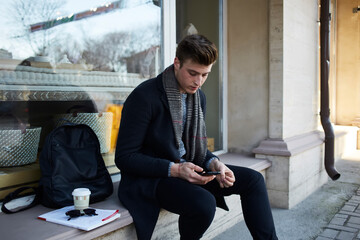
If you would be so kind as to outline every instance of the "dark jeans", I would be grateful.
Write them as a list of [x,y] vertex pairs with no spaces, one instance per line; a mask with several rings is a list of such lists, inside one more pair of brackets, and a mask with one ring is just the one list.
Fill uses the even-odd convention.
[[192,184],[184,180],[177,178],[163,178],[158,185],[156,192],[158,201],[161,207],[169,211],[180,215],[179,220],[179,231],[182,240],[200,239],[211,223],[214,217],[216,208],[216,203],[214,195],[228,196],[234,194],[240,195],[245,222],[254,240],[276,240],[277,238],[264,180],[260,173],[251,169],[241,167],[227,166],[234,172],[236,180],[233,186],[229,188],[220,188],[218,183],[215,179],[204,186]]

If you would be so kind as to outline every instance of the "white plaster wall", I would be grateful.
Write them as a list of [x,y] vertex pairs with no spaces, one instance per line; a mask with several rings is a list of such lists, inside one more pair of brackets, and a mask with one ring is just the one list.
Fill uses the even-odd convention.
[[260,141],[268,136],[268,57],[268,0],[228,0],[228,104],[228,127],[229,131],[228,136],[228,144],[230,151],[246,153],[250,153],[252,149],[258,145]]
[[283,36],[284,57],[283,60],[283,115],[283,138],[291,137],[317,129],[319,115],[318,104],[319,100],[318,96],[319,92],[318,65],[318,26],[317,22],[318,18],[318,10],[317,1],[309,0],[293,0],[283,2],[284,25]]
[[[249,153],[262,140],[268,137],[282,139],[313,131],[319,127],[319,90],[318,67],[318,15],[317,2],[312,0],[273,1],[257,0],[252,1],[240,0],[228,0],[228,98],[229,108],[228,123],[229,131],[228,142],[230,151]],[[275,4],[277,10],[273,13],[272,21],[280,18],[279,26],[273,23],[274,29],[270,29],[271,42],[270,57],[271,64],[269,73],[269,8],[269,4]],[[269,78],[274,82],[269,85]],[[271,33],[277,33],[278,37]],[[280,67],[279,72],[275,70]]]
[[360,36],[359,26],[360,20],[360,12],[354,13],[352,9],[360,5],[360,0],[337,0],[336,35],[336,75],[336,87],[336,95],[331,96],[336,99],[336,124],[345,125],[351,125],[355,119],[360,117],[360,56],[360,44],[359,46]]

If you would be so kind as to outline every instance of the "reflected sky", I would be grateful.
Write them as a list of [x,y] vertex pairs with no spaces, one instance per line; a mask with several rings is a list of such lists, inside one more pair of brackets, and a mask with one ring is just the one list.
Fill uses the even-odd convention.
[[[103,37],[107,33],[128,31],[142,31],[160,26],[161,13],[161,9],[150,0],[124,0],[125,8],[112,11],[108,13],[102,14],[76,21],[65,23],[51,28],[52,36],[59,43],[68,41],[71,36],[81,44],[82,39],[95,39]],[[2,0],[2,8],[3,14],[0,14],[0,30],[2,33],[0,36],[0,49],[4,49],[12,53],[14,58],[22,59],[33,55],[33,52],[28,44],[26,43],[24,34],[20,35],[21,31],[17,31],[16,27],[11,20],[12,18],[9,9],[11,4],[18,0]],[[56,17],[67,16],[101,6],[116,1],[90,0],[67,0],[61,9],[56,12]],[[32,38],[36,36],[44,36],[44,30],[29,34]],[[37,21],[30,24],[39,23]],[[16,38],[13,36],[21,36]]]

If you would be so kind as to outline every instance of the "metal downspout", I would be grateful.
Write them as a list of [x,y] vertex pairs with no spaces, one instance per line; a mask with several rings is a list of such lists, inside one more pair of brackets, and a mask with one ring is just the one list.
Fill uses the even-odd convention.
[[325,133],[325,158],[324,160],[325,168],[329,177],[333,180],[337,180],[340,176],[339,172],[335,169],[334,164],[334,131],[330,120],[329,97],[329,61],[330,63],[329,54],[329,36],[330,14],[330,5],[329,0],[321,0],[320,26],[321,50],[321,103],[320,101],[321,109],[320,113],[321,119],[321,123]]

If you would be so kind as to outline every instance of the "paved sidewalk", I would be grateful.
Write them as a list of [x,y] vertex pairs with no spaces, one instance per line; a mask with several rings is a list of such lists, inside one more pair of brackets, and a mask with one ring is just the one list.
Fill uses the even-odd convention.
[[[291,209],[272,209],[276,229],[279,240],[354,240],[360,240],[360,187],[360,150],[355,152],[338,160],[335,164],[338,171],[340,172],[341,176],[337,181],[330,180],[306,199]],[[252,240],[244,221],[241,221],[231,228],[213,239],[214,240],[231,240],[235,239],[248,240]]]
[[338,213],[333,217],[328,226],[324,228],[324,230],[315,240],[328,240],[332,239],[347,240],[351,240],[360,239],[360,207],[359,209],[360,201],[360,189],[358,189],[355,195],[350,198],[344,205]]

